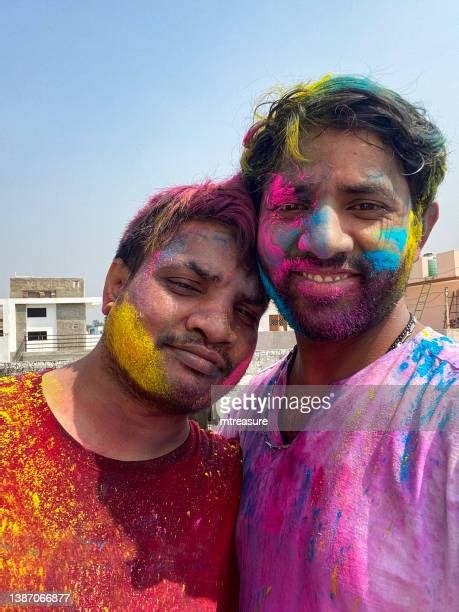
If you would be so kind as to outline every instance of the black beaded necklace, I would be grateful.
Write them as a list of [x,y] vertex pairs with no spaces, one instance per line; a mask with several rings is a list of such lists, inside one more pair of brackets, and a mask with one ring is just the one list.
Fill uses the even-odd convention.
[[410,317],[408,322],[404,329],[401,332],[390,346],[387,351],[388,352],[398,347],[406,341],[406,340],[411,334],[416,324],[417,320],[415,316],[410,312]]

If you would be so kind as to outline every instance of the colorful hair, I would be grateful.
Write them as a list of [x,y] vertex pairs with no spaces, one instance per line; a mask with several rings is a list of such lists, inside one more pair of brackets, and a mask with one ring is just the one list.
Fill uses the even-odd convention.
[[[244,137],[244,150],[241,160],[242,173],[254,201],[259,206],[265,183],[271,173],[277,170],[283,159],[288,158],[299,161],[306,161],[301,153],[299,143],[300,136],[313,130],[330,127],[346,130],[364,129],[376,133],[386,145],[393,150],[399,161],[410,188],[414,211],[421,216],[432,202],[446,171],[446,153],[445,140],[439,129],[427,119],[424,109],[416,107],[394,92],[365,77],[327,75],[318,81],[299,85],[258,106],[255,111],[255,122]],[[265,104],[269,104],[267,114],[260,114],[260,108]]]
[[176,187],[162,191],[150,198],[145,206],[139,211],[126,228],[118,247],[116,257],[122,259],[129,269],[131,276],[135,274],[149,253],[162,247],[171,241],[183,224],[191,220],[210,220],[219,222],[231,228],[241,255],[241,260],[249,267],[255,266],[256,216],[252,201],[245,188],[241,176],[237,175],[224,182],[218,183],[207,181],[201,184]]

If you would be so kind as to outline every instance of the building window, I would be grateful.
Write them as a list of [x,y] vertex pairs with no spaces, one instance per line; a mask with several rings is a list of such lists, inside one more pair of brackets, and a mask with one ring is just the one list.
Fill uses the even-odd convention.
[[27,337],[28,341],[40,341],[47,340],[47,331],[32,331],[28,332]]
[[51,298],[56,297],[56,291],[54,290],[44,290],[40,291],[30,290],[23,290],[23,297],[26,298]]
[[79,288],[79,283],[80,285],[79,281],[73,281],[73,288]]
[[288,329],[288,325],[286,320],[280,314],[276,314],[274,315],[269,315],[269,330],[272,331],[287,331]]
[[27,310],[27,317],[29,318],[46,317],[47,315],[47,309],[44,307],[28,307]]

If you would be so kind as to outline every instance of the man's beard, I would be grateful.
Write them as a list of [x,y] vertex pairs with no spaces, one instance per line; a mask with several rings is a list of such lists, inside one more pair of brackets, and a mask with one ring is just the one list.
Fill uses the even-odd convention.
[[282,316],[297,333],[311,340],[328,341],[340,341],[353,336],[357,336],[384,320],[393,310],[405,291],[412,258],[406,257],[396,272],[389,271],[375,272],[368,261],[362,257],[338,258],[324,262],[314,261],[314,265],[320,265],[338,269],[349,268],[359,273],[360,286],[357,294],[352,295],[351,299],[341,298],[335,299],[326,297],[291,295],[289,284],[291,277],[289,272],[275,282],[268,277],[260,264],[260,272],[266,292],[273,300]]

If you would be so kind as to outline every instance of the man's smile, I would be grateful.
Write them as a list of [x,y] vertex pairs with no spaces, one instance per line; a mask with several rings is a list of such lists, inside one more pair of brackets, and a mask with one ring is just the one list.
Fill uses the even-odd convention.
[[326,283],[335,283],[345,279],[349,278],[354,275],[348,273],[338,274],[323,275],[319,274],[313,274],[304,272],[299,274],[304,278],[315,282]]
[[354,292],[361,287],[361,275],[355,273],[345,272],[339,273],[324,272],[320,273],[300,272],[293,271],[291,274],[291,283],[293,292],[295,289],[304,297],[325,297],[338,298]]

